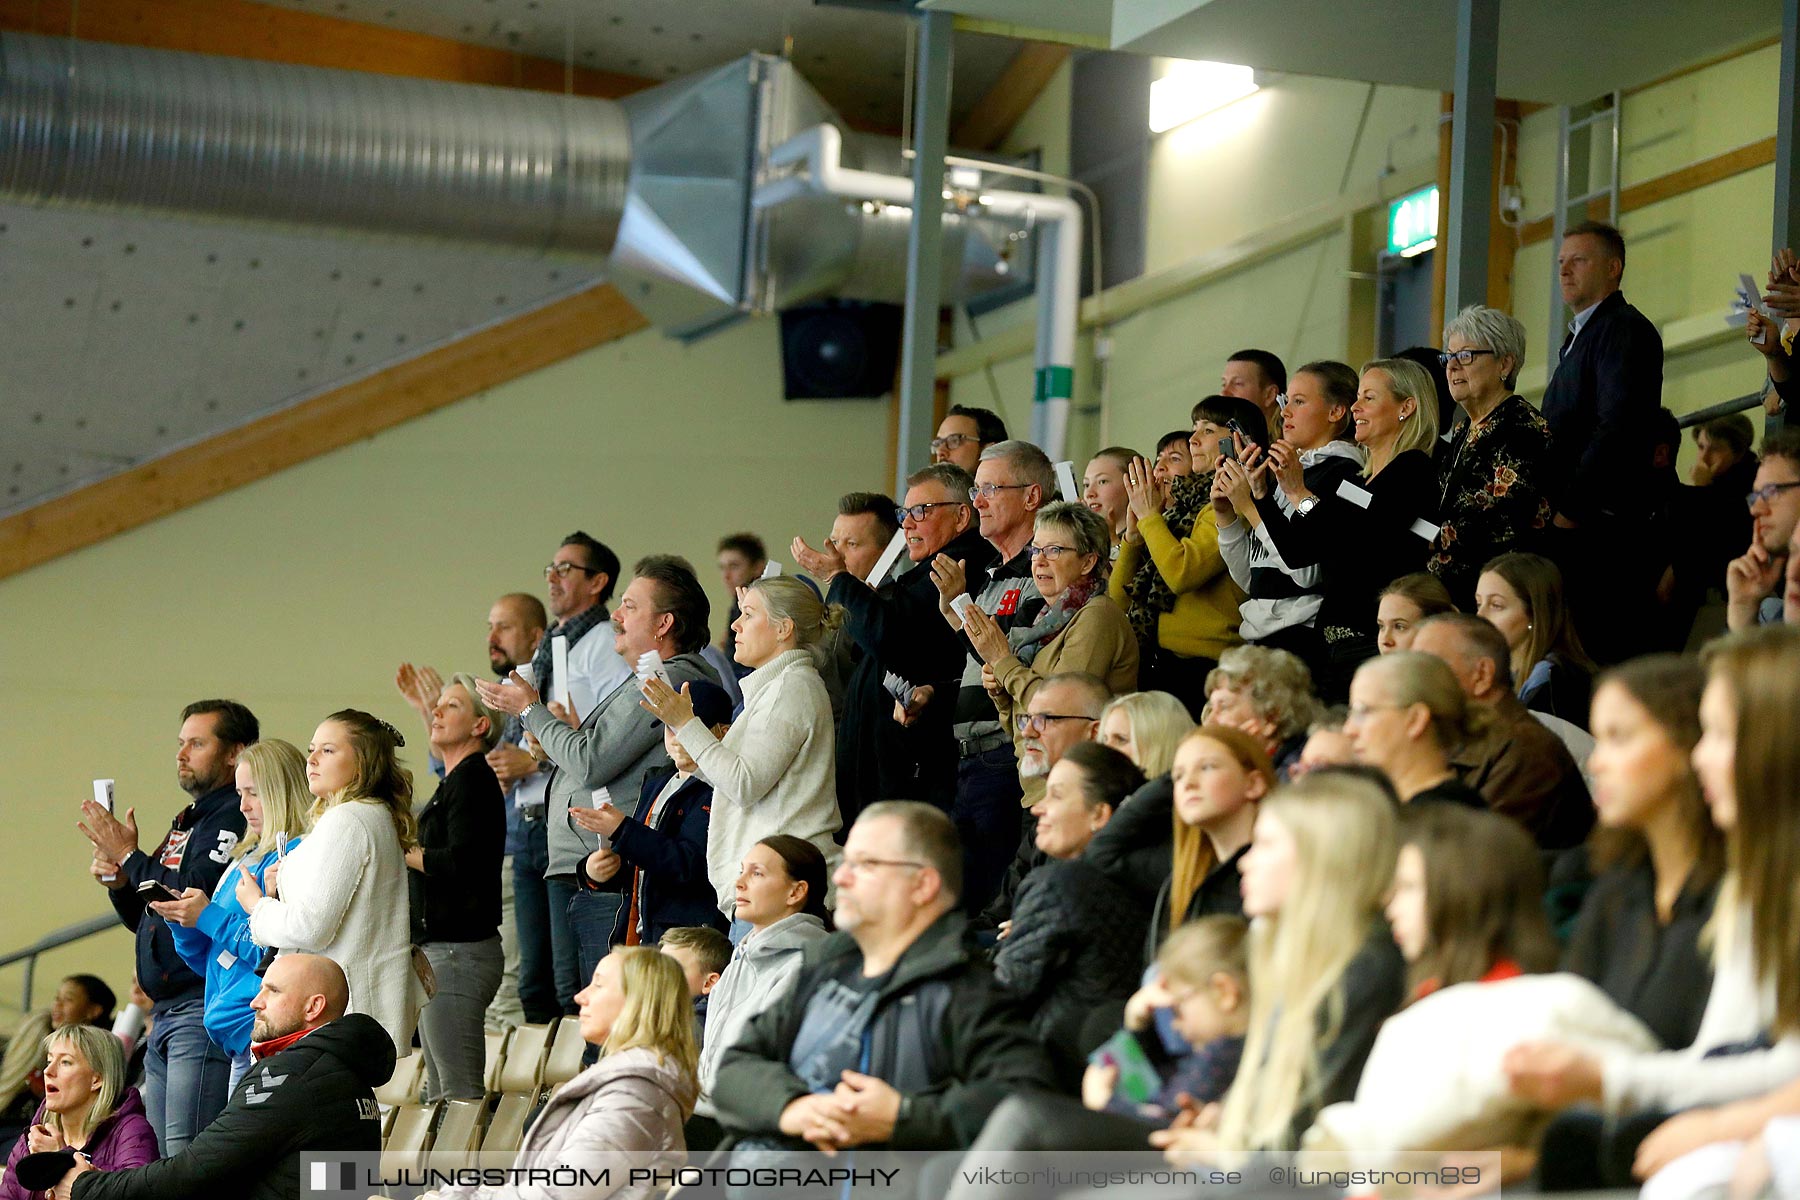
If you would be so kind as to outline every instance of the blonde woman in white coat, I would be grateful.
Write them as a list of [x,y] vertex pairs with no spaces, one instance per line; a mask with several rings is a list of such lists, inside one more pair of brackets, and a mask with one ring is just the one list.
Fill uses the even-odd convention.
[[631,1168],[666,1171],[686,1164],[684,1123],[693,1110],[697,1091],[693,1011],[684,974],[677,960],[649,946],[620,947],[601,959],[588,986],[576,995],[582,1039],[601,1048],[601,1058],[551,1095],[524,1138],[514,1163],[515,1169],[541,1168],[553,1177],[549,1186],[532,1183],[497,1189],[454,1188],[430,1194],[421,1200],[647,1200],[663,1189],[629,1182]]
[[690,701],[653,676],[643,684],[644,707],[669,726],[714,791],[707,848],[708,877],[718,895],[721,912],[731,918],[734,945],[749,927],[736,917],[735,887],[744,853],[760,839],[779,832],[801,837],[817,845],[834,867],[841,851],[831,835],[840,828],[835,779],[835,736],[829,697],[815,664],[813,649],[825,633],[842,623],[841,607],[827,607],[810,587],[788,576],[760,579],[739,593],[740,616],[734,624],[737,661],[754,669],[741,682],[745,707],[721,740],[694,716]]
[[251,935],[259,945],[329,957],[343,967],[350,987],[349,1011],[368,1014],[383,1026],[402,1056],[409,1052],[425,991],[412,967],[406,851],[415,843],[411,773],[400,767],[395,753],[405,741],[393,726],[360,710],[347,709],[330,715],[316,730],[307,753],[307,783],[316,801],[309,815],[314,829],[297,849],[267,871],[268,896],[247,872],[240,875],[236,897],[249,916]]

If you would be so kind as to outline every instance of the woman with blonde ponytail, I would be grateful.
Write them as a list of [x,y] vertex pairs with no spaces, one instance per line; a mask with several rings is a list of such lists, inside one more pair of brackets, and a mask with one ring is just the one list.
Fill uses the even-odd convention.
[[1380,1024],[1406,999],[1406,966],[1382,913],[1398,851],[1395,806],[1374,782],[1327,769],[1274,793],[1260,808],[1250,849],[1240,863],[1245,914],[1252,919],[1249,968],[1251,1006],[1248,1035],[1236,1079],[1224,1099],[1216,1129],[1183,1129],[1155,1135],[1152,1140],[1173,1150],[1172,1159],[1231,1151],[1291,1150],[1322,1106],[1351,1098]]
[[707,849],[708,876],[736,935],[747,923],[735,921],[736,883],[744,854],[762,838],[780,833],[801,837],[815,844],[834,866],[840,851],[832,836],[840,827],[835,784],[835,735],[829,698],[812,651],[822,637],[843,622],[843,608],[825,605],[811,588],[791,577],[760,578],[739,593],[740,616],[734,623],[736,661],[753,669],[741,681],[744,709],[721,739],[696,717],[687,695],[647,689],[646,706],[668,726],[714,790]]

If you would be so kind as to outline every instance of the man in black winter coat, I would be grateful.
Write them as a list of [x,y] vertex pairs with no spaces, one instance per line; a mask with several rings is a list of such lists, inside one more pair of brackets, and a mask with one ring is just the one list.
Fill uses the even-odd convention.
[[[944,619],[929,564],[939,552],[966,562],[970,579],[994,561],[995,550],[980,535],[969,494],[974,478],[954,464],[936,463],[912,474],[900,512],[911,568],[897,580],[873,587],[853,573],[835,547],[815,550],[797,538],[792,549],[798,564],[828,589],[827,601],[845,607],[848,630],[859,656],[848,686],[837,734],[837,786],[844,837],[864,807],[883,799],[916,799],[948,809],[954,797],[956,756],[951,727],[956,685],[968,647]],[[904,711],[905,722],[896,719],[896,705]]]
[[758,1015],[722,1059],[713,1096],[720,1124],[746,1150],[873,1147],[901,1150],[967,1148],[999,1100],[1012,1092],[1053,1086],[1044,1055],[968,934],[966,918],[959,912],[962,848],[947,815],[918,802],[881,802],[865,810],[852,830],[836,875],[838,933],[809,945],[790,995],[805,1001],[774,1005]]
[[371,1152],[380,1150],[380,1125],[373,1087],[387,1081],[396,1065],[394,1043],[378,1023],[365,1014],[345,1015],[349,989],[340,966],[326,957],[292,954],[276,958],[251,1006],[256,1012],[251,1051],[258,1063],[244,1077],[225,1110],[178,1155],[139,1168],[113,1172],[98,1171],[81,1160],[56,1186],[57,1200],[201,1200],[286,1200],[302,1196],[302,1154]]

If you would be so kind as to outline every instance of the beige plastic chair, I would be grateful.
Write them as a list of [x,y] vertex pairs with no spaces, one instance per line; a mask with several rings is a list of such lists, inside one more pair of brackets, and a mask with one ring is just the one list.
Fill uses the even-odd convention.
[[524,1024],[513,1029],[504,1061],[499,1071],[498,1090],[506,1094],[535,1094],[539,1087],[539,1075],[551,1026],[539,1024]]
[[432,1145],[432,1124],[439,1107],[435,1105],[407,1105],[397,1110],[382,1152],[381,1169],[384,1175],[420,1167],[426,1153]]
[[485,1101],[457,1099],[446,1102],[430,1151],[426,1156],[427,1167],[446,1170],[473,1165],[467,1157],[480,1146],[482,1118],[485,1112]]
[[541,1075],[541,1082],[547,1088],[554,1088],[572,1079],[583,1069],[581,1059],[587,1047],[581,1036],[577,1018],[564,1016],[557,1024],[546,1057]]
[[508,1052],[512,1029],[485,1033],[485,1052],[484,1089],[491,1095],[502,1090],[500,1083],[501,1074]]
[[534,1094],[520,1093],[507,1093],[502,1096],[488,1125],[481,1147],[483,1153],[516,1153],[522,1141],[526,1119],[534,1106],[537,1098]]
[[389,1080],[375,1090],[375,1098],[381,1105],[396,1107],[419,1105],[424,1069],[423,1052],[418,1051],[399,1059]]

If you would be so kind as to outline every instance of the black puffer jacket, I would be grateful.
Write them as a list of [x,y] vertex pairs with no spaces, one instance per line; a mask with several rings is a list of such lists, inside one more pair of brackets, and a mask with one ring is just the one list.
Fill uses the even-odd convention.
[[1077,1084],[1087,1048],[1081,1045],[1080,1031],[1088,1012],[1101,1003],[1125,1001],[1138,986],[1141,972],[1140,950],[1149,910],[1124,887],[1086,861],[1053,859],[1032,870],[1024,879],[1015,902],[1010,933],[1000,944],[995,959],[995,978],[1032,1011],[1031,1030],[1046,1047],[1062,1083]]
[[351,1014],[316,1029],[285,1049],[264,1059],[246,1074],[225,1110],[178,1155],[129,1171],[87,1173],[76,1179],[71,1195],[82,1200],[293,1200],[303,1195],[301,1154],[380,1151],[380,1123],[372,1088],[389,1080],[395,1065],[394,1043],[380,1024],[365,1014]]
[[1172,869],[1173,821],[1173,786],[1171,776],[1166,774],[1146,782],[1121,804],[1106,825],[1095,834],[1082,857],[1148,905],[1156,900],[1160,886]]
[[[948,912],[927,928],[899,958],[878,998],[866,1036],[871,1054],[868,1074],[885,1080],[903,1094],[902,1108],[887,1149],[967,1149],[1001,1099],[1016,1091],[1051,1087],[1049,1067],[1011,997],[997,985],[960,912]],[[788,1104],[810,1090],[790,1067],[789,1056],[807,1011],[806,1002],[776,1004],[754,1017],[736,1043],[724,1052],[712,1096],[718,1119],[734,1139],[747,1135],[782,1141],[778,1119]],[[824,978],[840,976],[862,962],[862,952],[848,933],[838,933],[808,945],[790,995],[810,997]]]

